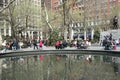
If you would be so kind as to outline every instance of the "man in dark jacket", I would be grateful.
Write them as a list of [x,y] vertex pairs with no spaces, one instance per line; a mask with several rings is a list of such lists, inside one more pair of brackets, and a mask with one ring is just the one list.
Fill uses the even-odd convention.
[[108,40],[105,46],[105,50],[112,50],[112,45],[111,41]]
[[118,19],[116,15],[113,19],[113,23],[114,29],[115,29],[119,28],[117,27],[118,23]]
[[17,39],[14,39],[13,44],[12,45],[14,50],[17,50],[18,48],[18,43]]
[[33,39],[33,43],[34,49],[37,48],[38,50],[37,40],[35,39]]

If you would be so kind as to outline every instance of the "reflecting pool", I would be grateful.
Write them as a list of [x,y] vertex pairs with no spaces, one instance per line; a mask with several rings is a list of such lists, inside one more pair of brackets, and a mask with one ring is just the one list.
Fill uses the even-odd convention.
[[52,54],[54,55],[46,54],[40,54],[38,55],[32,55],[12,57],[0,58],[0,80],[120,80],[120,72],[119,74],[120,66],[120,57],[116,57],[104,55],[92,55],[74,54],[61,54],[63,55],[56,54],[58,55]]

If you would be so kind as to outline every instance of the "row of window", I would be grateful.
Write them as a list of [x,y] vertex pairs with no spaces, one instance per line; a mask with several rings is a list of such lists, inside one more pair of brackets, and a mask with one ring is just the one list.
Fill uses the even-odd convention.
[[[1,35],[4,35],[4,29],[1,29]],[[6,29],[6,34],[9,34],[9,29]]]
[[89,21],[88,23],[88,21],[84,23],[85,22],[78,23],[74,23],[70,25],[73,27],[83,27],[85,23],[85,26],[91,26],[104,24],[109,24],[110,22],[110,20],[100,20],[102,21],[99,20],[97,21],[91,21],[93,22]]

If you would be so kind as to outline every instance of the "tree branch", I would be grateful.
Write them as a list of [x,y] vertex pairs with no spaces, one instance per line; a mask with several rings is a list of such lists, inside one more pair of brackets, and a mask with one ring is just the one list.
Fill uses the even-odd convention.
[[12,4],[15,0],[13,0],[9,2],[6,6],[1,9],[0,8],[0,13],[1,13]]
[[50,23],[49,22],[48,14],[46,9],[46,5],[44,3],[45,8],[46,20],[45,18],[47,25],[48,23],[49,28],[53,31],[53,29]]

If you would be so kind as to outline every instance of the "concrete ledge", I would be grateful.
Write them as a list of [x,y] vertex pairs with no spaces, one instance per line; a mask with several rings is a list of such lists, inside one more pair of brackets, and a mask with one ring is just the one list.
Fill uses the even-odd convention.
[[75,50],[36,50],[32,51],[34,50],[30,51],[17,51],[4,53],[0,53],[0,58],[11,57],[21,56],[36,55],[45,54],[52,55],[50,54],[59,55],[74,54],[81,55],[79,54],[88,55],[102,55],[113,56],[120,57],[120,51],[116,51],[104,50],[83,50],[77,49]]

